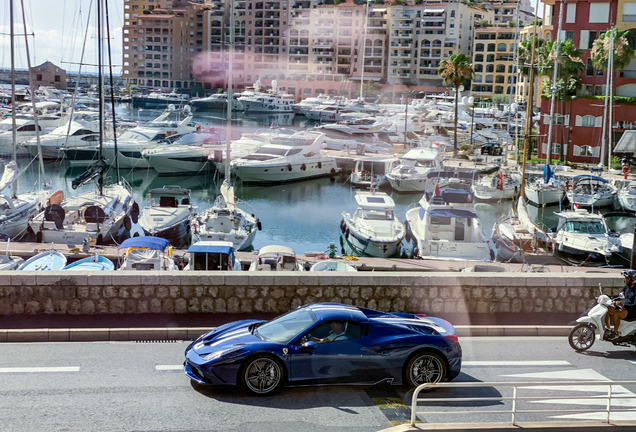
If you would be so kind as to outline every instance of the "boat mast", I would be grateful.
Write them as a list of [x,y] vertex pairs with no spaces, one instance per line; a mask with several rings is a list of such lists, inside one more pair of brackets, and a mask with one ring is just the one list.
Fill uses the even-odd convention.
[[609,93],[608,110],[608,158],[608,170],[610,170],[612,162],[613,132],[613,104],[614,66],[613,64],[614,60],[614,51],[615,47],[614,34],[614,29],[612,26],[611,31],[611,36],[610,49],[608,61],[609,63],[608,67],[609,81],[609,85],[607,89]]
[[[606,135],[608,119],[608,102],[609,104],[608,92],[610,85],[610,75],[611,77],[610,68],[610,62],[608,57],[608,63],[605,94],[604,101],[603,119],[602,126],[602,131],[600,161],[600,166],[605,166],[605,157]],[[610,31],[610,48],[611,46],[609,57],[613,51],[613,27]],[[611,130],[611,123],[610,125],[610,132]],[[608,164],[611,165],[611,162]]]
[[[13,158],[16,162],[17,155],[16,144],[17,138],[16,111],[15,106],[16,102],[15,93],[15,66],[14,27],[14,10],[13,12],[14,1],[10,0],[9,6],[10,34],[10,51],[11,73],[11,103],[12,125]],[[12,184],[12,197],[16,199],[17,189],[17,178]]]
[[[533,28],[533,33],[531,45],[531,51],[529,84],[527,106],[525,131],[523,153],[522,172],[520,188],[520,198],[524,196],[525,176],[528,148],[531,131],[531,125],[533,113],[533,102],[534,96],[533,92],[534,86],[534,73],[535,51],[535,46],[537,42],[537,17],[535,17]],[[544,5],[544,16],[545,14],[545,3]]]
[[[44,178],[45,174],[44,167],[43,157],[41,149],[40,135],[40,131],[38,119],[38,114],[36,110],[35,93],[35,87],[31,84],[31,97],[33,114],[36,133],[36,137],[40,170],[41,177]],[[28,70],[31,71],[31,66],[29,50],[28,37],[26,30],[27,27],[26,24],[24,2],[24,0],[21,0],[22,14],[25,42],[26,54]]]
[[364,101],[363,91],[364,81],[364,73],[366,46],[367,29],[368,21],[369,8],[369,4],[371,0],[366,0],[366,13],[365,18],[364,33],[362,47],[362,58],[361,73],[360,96],[360,100]]
[[[556,49],[553,67],[553,74],[551,86],[550,115],[549,119],[548,140],[548,155],[547,163],[550,164],[552,160],[553,133],[557,86],[556,87],[558,76],[558,68],[560,52],[561,36],[563,19],[565,12],[565,2],[561,0],[560,5],[559,22],[556,40]],[[563,86],[567,85],[564,81]],[[561,144],[565,146],[565,143]]]
[[117,134],[115,108],[114,88],[113,77],[111,50],[110,38],[109,23],[109,13],[108,0],[105,0],[105,10],[107,41],[108,57],[110,88],[110,95],[112,118],[113,137],[114,145],[115,163],[116,179],[118,185],[120,180],[119,173],[118,157]]
[[104,172],[103,174],[104,164],[102,155],[104,132],[103,128],[104,124],[104,100],[103,93],[102,70],[102,27],[101,29],[102,19],[101,15],[102,11],[102,0],[98,0],[97,5],[97,43],[98,51],[97,49],[98,63],[98,92],[100,96],[99,99],[99,160],[100,170],[98,179],[99,195],[103,196]]
[[230,32],[228,44],[228,70],[227,74],[228,80],[228,94],[227,99],[228,103],[227,112],[226,139],[226,156],[227,158],[225,166],[225,181],[230,182],[230,164],[231,160],[230,156],[231,132],[232,105],[233,97],[232,91],[233,83],[232,79],[233,69],[233,59],[234,37],[235,28],[234,13],[234,2],[230,0]]

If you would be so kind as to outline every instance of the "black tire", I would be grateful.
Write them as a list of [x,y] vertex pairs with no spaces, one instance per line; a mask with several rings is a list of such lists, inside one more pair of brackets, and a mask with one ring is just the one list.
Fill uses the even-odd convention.
[[349,238],[350,230],[348,227],[345,230],[345,238],[347,239]]
[[443,358],[438,354],[431,352],[420,352],[412,356],[405,366],[405,382],[408,386],[413,388],[426,383],[436,383],[444,381],[447,376],[447,365]]
[[569,344],[575,351],[579,352],[583,352],[592,347],[596,339],[594,326],[588,323],[580,323],[573,327],[569,334],[568,339]]
[[239,374],[239,381],[246,392],[252,395],[259,396],[266,396],[272,394],[281,388],[284,382],[285,376],[285,372],[283,366],[279,360],[269,355],[258,355],[248,359],[241,368]]
[[340,227],[342,233],[344,233],[346,228],[346,224],[344,220],[341,220]]

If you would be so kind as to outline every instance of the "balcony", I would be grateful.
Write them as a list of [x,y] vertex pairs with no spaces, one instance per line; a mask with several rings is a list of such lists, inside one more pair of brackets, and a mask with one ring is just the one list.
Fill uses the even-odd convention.
[[394,22],[392,26],[391,24],[391,27],[396,28],[409,28],[413,27],[413,22],[399,23],[401,22]]
[[410,74],[408,73],[393,73],[389,74],[389,77],[394,78],[409,78],[410,76]]
[[412,20],[413,18],[413,14],[410,14],[399,13],[395,14],[392,14],[391,17],[394,20]]

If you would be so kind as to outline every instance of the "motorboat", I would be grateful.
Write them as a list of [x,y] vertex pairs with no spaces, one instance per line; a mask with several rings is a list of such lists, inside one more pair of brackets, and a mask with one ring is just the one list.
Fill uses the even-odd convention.
[[303,110],[303,112],[308,119],[320,122],[325,122],[352,121],[355,117],[360,118],[368,118],[380,114],[378,107],[374,105],[369,105],[362,102],[353,102],[345,105],[321,105],[309,110]]
[[[60,149],[69,149],[79,147],[94,146],[99,140],[99,123],[79,121],[72,121],[67,124],[59,127],[40,137],[40,146],[42,153],[43,159],[57,159],[61,156]],[[30,138],[23,145],[26,149],[33,157],[37,157],[38,153],[38,144],[36,138]]]
[[497,260],[507,262],[523,263],[527,261],[529,257],[538,256],[547,256],[552,254],[554,250],[554,241],[546,232],[535,225],[528,216],[525,203],[521,198],[518,203],[516,212],[512,211],[510,215],[495,223],[492,233],[492,239],[494,246]]
[[174,105],[178,106],[184,104],[189,103],[190,96],[186,94],[182,94],[173,92],[169,93],[154,92],[146,95],[133,95],[132,100],[133,108],[141,108],[145,109],[160,108],[166,107],[170,105]]
[[290,247],[275,245],[265,246],[258,251],[256,259],[250,264],[249,271],[303,271],[303,266],[296,256],[295,252]]
[[451,261],[463,261],[467,260],[486,261],[494,260],[495,256],[488,238],[484,234],[483,227],[475,211],[474,196],[472,192],[467,190],[450,188],[442,189],[436,186],[435,191],[426,191],[419,203],[419,207],[410,208],[406,214],[407,241],[413,243],[413,256],[428,259]]
[[365,188],[378,187],[382,186],[386,181],[388,173],[398,165],[399,161],[396,157],[373,157],[367,158],[357,159],[353,170],[350,177],[350,183],[355,187]]
[[322,145],[325,139],[325,134],[313,132],[300,132],[304,139],[293,142],[268,143],[260,147],[253,153],[231,162],[232,171],[245,183],[279,183],[303,180],[312,178],[336,175],[340,170],[337,166],[335,158],[324,155],[322,151]]
[[196,175],[201,173],[214,166],[213,161],[209,159],[218,151],[223,151],[226,141],[226,137],[212,129],[204,130],[199,133],[192,133],[184,135],[170,145],[164,145],[142,151],[142,155],[149,165],[158,172],[162,176],[187,174]]
[[410,150],[404,155],[400,164],[387,173],[386,177],[390,184],[392,189],[398,192],[422,192],[434,186],[429,179],[427,174],[432,171],[438,171],[442,169],[443,165],[443,156],[436,150],[432,148],[415,148]]
[[18,271],[40,271],[61,270],[65,267],[67,260],[66,256],[52,249],[38,254],[30,258],[17,268]]
[[554,213],[559,217],[557,226],[550,234],[555,242],[555,255],[568,263],[576,265],[597,266],[608,265],[608,260],[614,253],[621,252],[616,240],[610,237],[604,218],[601,214],[591,213],[584,209],[574,209]]
[[[227,93],[221,93],[219,94],[213,94],[207,97],[191,99],[189,103],[191,106],[193,112],[202,112],[209,111],[226,110],[228,105],[228,97]],[[232,102],[232,111],[243,111],[243,105],[241,101],[237,100],[238,95],[235,94]]]
[[189,255],[188,263],[184,270],[188,271],[242,271],[241,264],[236,256],[236,252],[233,246],[232,242],[222,241],[200,241],[191,245],[187,251]]
[[233,188],[227,179],[221,184],[221,193],[217,197],[213,206],[192,218],[191,223],[192,244],[202,241],[229,241],[233,246],[235,250],[245,250],[250,248],[258,230],[262,229],[262,225],[253,212],[241,209],[236,201]]
[[[38,127],[36,128],[34,117],[30,115],[20,118],[16,118],[15,122],[16,144],[20,144],[25,142],[34,137],[39,133],[43,134],[67,123],[69,117],[57,116],[38,116]],[[13,121],[10,117],[0,121],[0,154],[6,155],[13,153],[13,146],[14,142],[13,135]],[[16,148],[16,155],[24,155],[28,154],[27,150],[21,146]]]
[[372,191],[357,191],[355,197],[358,207],[353,215],[343,211],[340,226],[343,235],[346,241],[357,255],[385,258],[400,254],[400,245],[405,236],[405,227],[394,213],[395,203],[392,198],[385,193]]
[[525,198],[531,203],[539,207],[555,205],[562,201],[565,195],[565,184],[559,180],[552,178],[546,183],[544,179],[541,177],[528,182],[527,183],[524,188]]
[[5,254],[0,256],[0,271],[9,270],[14,270],[24,263],[24,261],[21,257],[13,256],[9,253],[9,248],[11,240],[9,236],[5,234],[0,235],[0,237],[2,240],[7,242],[7,249]]
[[357,268],[344,262],[335,260],[324,260],[316,263],[311,266],[310,271],[322,271],[345,272],[358,272]]
[[114,264],[111,260],[102,256],[98,254],[77,261],[64,267],[62,270],[87,270],[94,271],[92,270],[103,271],[111,271],[115,269]]
[[320,94],[314,97],[309,97],[299,102],[292,105],[292,109],[295,114],[302,114],[302,110],[311,109],[317,106],[322,105],[331,101],[335,104],[336,100],[333,98],[324,94]]
[[173,271],[178,270],[172,256],[172,249],[168,240],[158,237],[139,236],[127,239],[119,245],[119,250],[125,250],[118,270],[146,270]]
[[621,207],[625,210],[633,212],[636,212],[636,181],[630,181],[627,185],[623,186],[618,192],[617,196]]
[[255,92],[248,95],[242,95],[237,100],[242,103],[245,114],[264,113],[293,113],[292,105],[296,102],[294,95],[286,93],[278,89],[276,80],[271,81],[272,89],[266,93],[261,92],[262,86],[259,79],[254,85]]
[[573,178],[571,183],[568,184],[566,194],[569,202],[578,206],[595,208],[612,205],[613,204],[618,192],[617,188],[601,177],[590,175],[581,175]]
[[138,223],[143,230],[146,236],[153,236],[162,237],[178,244],[182,238],[190,229],[190,219],[195,210],[191,202],[191,190],[176,186],[163,186],[165,187],[150,190],[147,195],[148,204],[141,212]]
[[475,197],[480,200],[485,201],[495,201],[516,199],[519,195],[520,181],[507,173],[501,171],[497,174],[483,177],[473,184],[472,189]]
[[49,205],[45,209],[30,220],[29,225],[39,242],[81,245],[85,238],[89,238],[101,245],[122,235],[126,230],[130,230],[131,222],[136,222],[138,208],[133,199],[130,187],[121,183],[103,186],[100,190],[93,190],[65,199],[61,191],[55,192],[59,199]]
[[335,123],[328,123],[314,128],[317,130],[338,132],[350,135],[363,134],[373,134],[381,131],[387,127],[386,122],[381,122],[373,118],[355,118],[350,120],[342,120]]
[[48,189],[37,190],[16,194],[6,193],[17,179],[19,175],[19,171],[15,161],[10,161],[5,167],[0,183],[0,232],[4,233],[12,239],[17,239],[26,234],[29,224],[29,220],[40,211],[43,207],[49,194]]

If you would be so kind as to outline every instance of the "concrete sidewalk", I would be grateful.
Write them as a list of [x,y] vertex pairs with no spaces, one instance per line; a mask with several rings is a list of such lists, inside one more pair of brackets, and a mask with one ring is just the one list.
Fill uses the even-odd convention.
[[[0,342],[78,342],[101,341],[156,341],[179,340],[192,340],[216,327],[141,327],[97,328],[44,328],[22,329],[0,329]],[[502,325],[494,326],[455,326],[458,336],[567,336],[572,327],[568,326]]]
[[577,432],[591,432],[610,429],[614,432],[633,432],[636,428],[636,422],[630,421],[614,421],[607,423],[596,421],[554,421],[550,422],[520,422],[513,425],[509,423],[418,423],[413,427],[410,424],[395,426],[378,432],[394,432],[427,431],[452,431],[457,432],[485,430],[495,430],[503,432],[527,429],[535,431],[550,432],[560,432],[571,429]]

